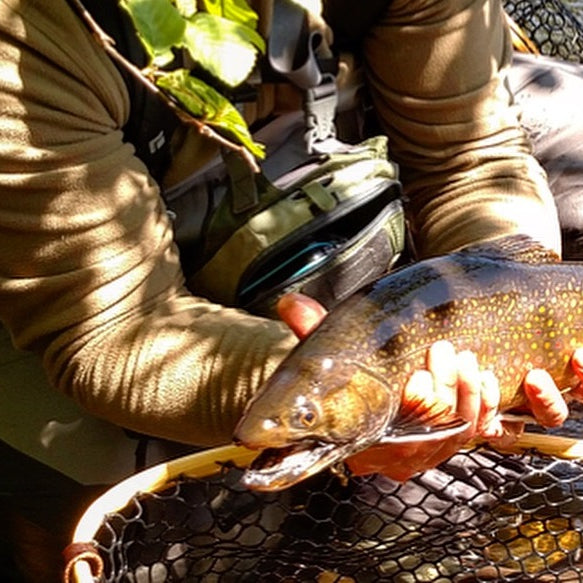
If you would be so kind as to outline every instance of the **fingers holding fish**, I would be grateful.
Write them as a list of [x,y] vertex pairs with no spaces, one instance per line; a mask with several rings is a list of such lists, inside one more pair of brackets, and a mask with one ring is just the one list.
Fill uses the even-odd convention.
[[502,422],[498,414],[500,392],[498,380],[492,371],[480,369],[476,355],[469,351],[456,352],[452,344],[446,341],[440,341],[433,344],[428,351],[427,370],[418,370],[412,374],[405,388],[405,399],[413,401],[422,401],[429,406],[436,401],[449,406],[463,419],[470,422],[470,427],[463,432],[445,439],[399,444],[375,445],[349,458],[347,464],[354,475],[381,473],[397,481],[404,482],[418,473],[435,467],[455,454],[478,433],[503,447],[512,443],[521,435],[524,423],[518,422]]
[[578,378],[579,382],[577,386],[570,392],[569,396],[576,400],[583,401],[583,347],[581,348],[577,348],[574,352],[571,359],[571,366]]
[[413,372],[405,386],[403,398],[406,403],[423,403],[428,409],[435,405],[455,411],[457,405],[458,375],[457,354],[452,343],[443,339],[432,344],[427,352],[427,369],[420,369]]
[[[414,388],[418,398],[422,395],[422,382],[429,383],[420,376],[418,382],[414,382],[414,376],[422,372],[431,375],[434,391],[434,399],[455,411],[464,419],[471,422],[472,426],[466,435],[471,435],[476,430],[485,437],[494,437],[502,435],[503,431],[497,416],[500,399],[499,382],[491,370],[480,370],[476,356],[472,352],[464,351],[458,354],[450,341],[439,340],[429,348],[427,360],[428,371],[419,371],[413,375],[407,386],[407,399]],[[427,393],[425,399],[430,398]]]
[[486,438],[503,436],[504,431],[498,415],[500,400],[500,391],[498,379],[494,373],[490,370],[486,370],[481,372],[481,407],[477,430],[480,435]]
[[[463,433],[453,437],[441,444],[433,459],[438,461],[435,465],[446,459],[455,453],[477,434],[484,438],[501,447],[509,446],[523,433],[524,423],[520,421],[506,421],[499,414],[501,395],[498,379],[491,370],[481,370],[476,356],[473,352],[465,351],[456,354],[452,346],[453,353],[457,364],[456,372],[457,398],[456,412],[463,419],[470,422],[471,426]],[[552,397],[549,390],[549,402],[553,402]],[[553,388],[557,391],[556,386],[553,381]]]
[[[457,402],[458,369],[456,352],[452,343],[444,340],[440,340],[433,343],[428,351],[427,360],[427,371],[431,376],[436,399],[453,410],[455,410]],[[410,380],[408,384],[408,389],[412,389]]]
[[522,434],[524,430],[524,421],[510,421],[501,416],[499,412],[501,393],[499,387],[498,379],[492,371],[482,371],[481,415],[481,419],[476,432],[483,438],[489,441],[491,445],[500,449],[504,449],[511,446]]
[[499,409],[501,393],[499,387],[498,379],[492,371],[487,370],[482,372],[481,405],[480,419],[478,423],[477,432],[481,437],[489,441],[493,446],[501,448],[509,447],[522,435],[524,428],[524,421],[511,421],[505,420],[499,413]]
[[319,302],[312,298],[303,294],[297,293],[288,293],[281,297],[277,305],[277,311],[279,316],[291,329],[300,340],[306,337],[312,330],[316,328],[328,312]]
[[[453,455],[473,437],[484,416],[488,420],[495,415],[499,398],[495,395],[483,405],[482,399],[484,374],[479,368],[476,356],[472,352],[464,351],[457,353],[450,342],[440,341],[433,344],[428,351],[427,360],[427,370],[418,370],[412,374],[405,388],[405,400],[412,402],[423,402],[428,409],[435,404],[455,410],[461,418],[470,422],[469,428],[465,431],[444,439],[430,439],[426,441],[396,444],[375,445],[349,458],[347,464],[354,475],[381,473],[394,480],[404,482],[419,472],[435,467]],[[493,389],[498,390],[497,381]]]
[[524,422],[518,421],[505,421],[500,423],[500,428],[496,435],[492,437],[488,436],[484,436],[493,447],[503,451],[508,448],[509,448],[520,438],[524,431]]
[[482,375],[478,363],[476,355],[472,352],[468,351],[462,351],[457,356],[457,375],[458,379],[457,386],[457,405],[456,409],[459,416],[463,419],[471,423],[470,428],[463,434],[471,438],[473,435],[478,425],[481,409],[482,379]]
[[426,403],[429,407],[432,403],[441,402],[436,391],[436,385],[432,373],[428,370],[416,370],[411,376],[405,388],[403,400],[413,403]]
[[527,374],[524,381],[524,387],[531,411],[539,424],[546,427],[556,427],[562,425],[567,418],[569,413],[568,407],[566,402],[551,376],[546,370],[540,369],[532,369]]
[[[427,365],[427,371],[417,371],[414,375],[423,372],[431,375],[434,391],[434,398],[457,412],[464,419],[472,423],[471,433],[476,429],[480,434],[486,437],[494,437],[502,435],[503,431],[500,422],[497,417],[500,400],[500,392],[498,380],[491,370],[480,370],[475,355],[468,351],[457,353],[452,343],[443,339],[434,343],[428,350]],[[422,376],[415,384],[412,376],[407,387],[407,399],[414,386],[416,394],[421,397],[421,390]]]

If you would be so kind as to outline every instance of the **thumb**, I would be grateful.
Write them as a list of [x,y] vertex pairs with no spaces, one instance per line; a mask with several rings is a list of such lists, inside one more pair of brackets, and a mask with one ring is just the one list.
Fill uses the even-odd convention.
[[290,293],[284,295],[278,300],[277,307],[277,312],[279,316],[292,330],[300,339],[305,338],[312,330],[316,328],[326,315],[327,311],[318,301],[308,296],[298,293]]

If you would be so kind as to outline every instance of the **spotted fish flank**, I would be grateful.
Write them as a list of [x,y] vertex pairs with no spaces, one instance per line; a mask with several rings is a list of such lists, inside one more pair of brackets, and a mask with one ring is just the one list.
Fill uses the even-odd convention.
[[501,387],[501,410],[510,410],[526,403],[521,383],[528,369],[539,366],[548,370],[561,390],[576,382],[569,361],[574,348],[583,343],[582,290],[583,264],[560,262],[556,256],[524,236],[514,236],[417,263],[383,277],[333,310],[318,328],[291,353],[248,406],[235,432],[235,440],[251,448],[264,450],[242,479],[250,487],[268,490],[286,487],[375,443],[432,439],[462,432],[468,425],[439,404],[410,403],[403,399],[405,385],[413,370],[424,368],[427,350],[436,340],[450,340],[458,350],[474,350],[481,368],[493,370]]

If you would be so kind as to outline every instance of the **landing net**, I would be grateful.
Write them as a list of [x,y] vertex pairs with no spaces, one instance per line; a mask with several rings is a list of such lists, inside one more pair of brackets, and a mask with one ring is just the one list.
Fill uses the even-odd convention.
[[240,469],[224,466],[220,474],[206,479],[180,478],[159,492],[138,495],[121,511],[109,515],[97,533],[95,544],[105,563],[104,582],[287,582],[308,581],[331,583],[390,581],[401,583],[459,581],[583,581],[581,558],[581,533],[583,526],[583,465],[579,462],[558,460],[531,454],[504,456],[484,448],[457,455],[444,465],[401,486],[381,476],[351,479],[346,486],[328,472],[279,494],[250,493],[239,485]]
[[543,55],[550,56],[573,62],[583,62],[583,1],[577,0],[503,0],[505,11],[526,34]]
[[[183,469],[147,491],[131,493],[123,507],[104,513],[93,529],[94,535],[88,546],[103,565],[103,574],[99,581],[141,583],[203,582],[207,583],[264,582],[369,583],[462,582],[583,581],[583,460],[562,459],[534,451],[503,454],[483,445],[455,455],[445,463],[401,485],[381,475],[343,479],[326,471],[286,490],[269,494],[247,490],[240,482],[242,468],[223,455],[204,452],[205,459],[221,460],[201,468],[196,454],[186,464],[174,466]],[[561,435],[578,436],[583,432],[583,408],[576,404],[571,418],[561,430]],[[556,431],[534,435],[546,442],[557,438]],[[73,579],[82,583],[94,578]]]

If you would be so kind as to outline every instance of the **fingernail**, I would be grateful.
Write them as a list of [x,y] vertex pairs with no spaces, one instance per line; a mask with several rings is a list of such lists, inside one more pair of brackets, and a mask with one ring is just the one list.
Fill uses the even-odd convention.
[[481,436],[487,439],[502,437],[504,430],[499,417],[496,411],[494,410],[485,417],[483,422],[480,426],[478,431]]
[[471,368],[473,369],[478,368],[478,364],[476,355],[470,351],[463,351],[458,354],[458,361],[460,368],[463,367],[464,369]]

